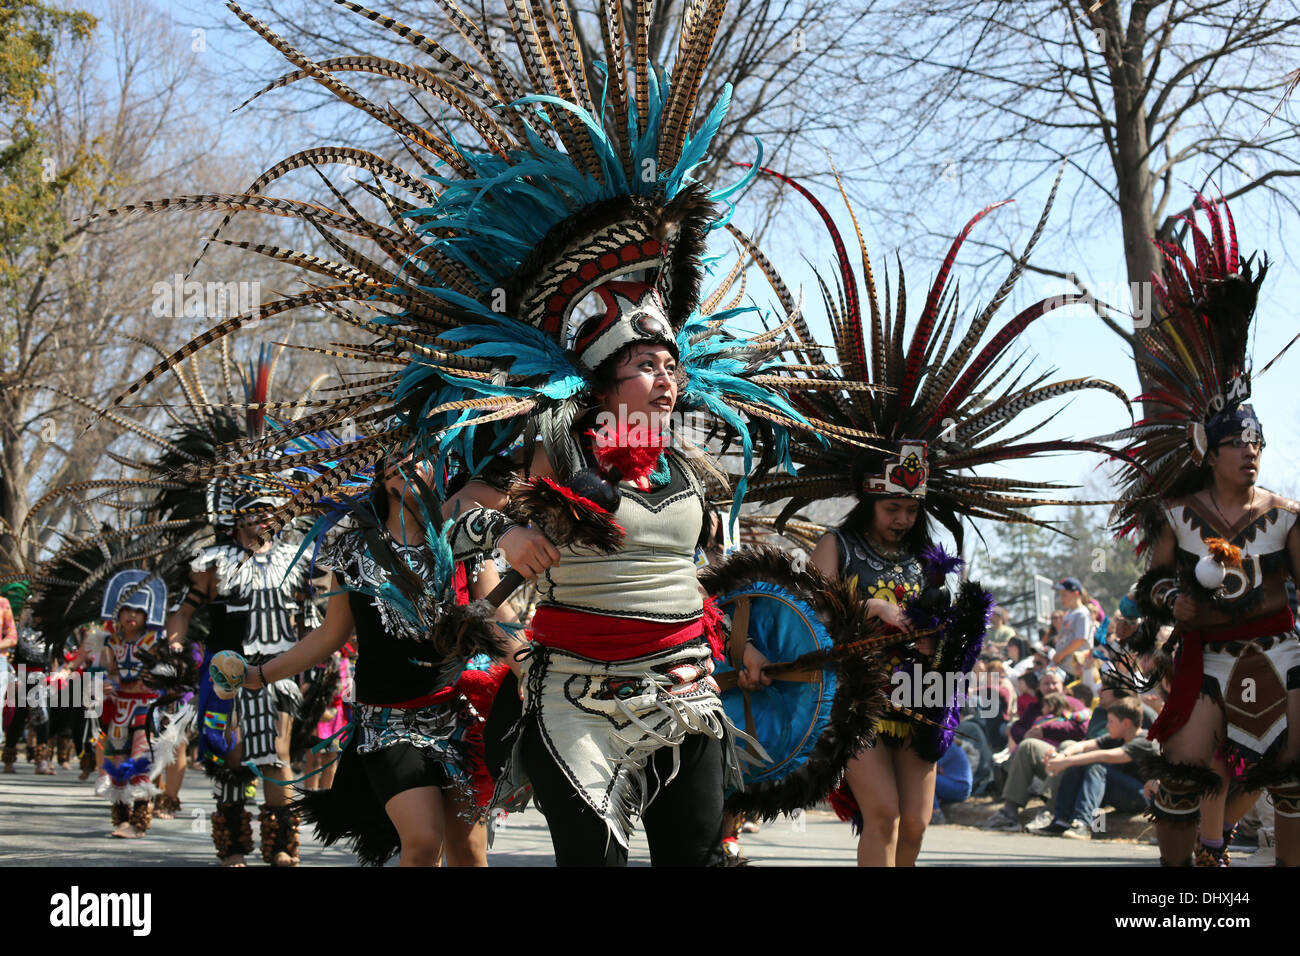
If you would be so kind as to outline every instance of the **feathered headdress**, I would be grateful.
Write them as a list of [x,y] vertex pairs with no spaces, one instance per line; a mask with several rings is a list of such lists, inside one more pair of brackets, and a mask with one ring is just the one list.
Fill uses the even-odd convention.
[[[109,579],[123,569],[146,569],[174,593],[183,593],[188,579],[188,563],[196,548],[214,541],[214,527],[231,526],[240,514],[272,506],[289,499],[298,487],[315,479],[334,464],[331,451],[344,440],[322,429],[277,444],[278,421],[267,413],[295,404],[267,401],[279,354],[263,347],[245,375],[239,376],[226,348],[222,350],[223,403],[212,401],[197,372],[177,364],[170,369],[186,403],[166,407],[175,427],[166,434],[117,415],[110,416],[156,448],[155,455],[132,458],[109,452],[109,457],[122,468],[122,475],[73,483],[51,490],[32,505],[22,532],[34,538],[39,514],[49,503],[68,498],[82,518],[91,520],[93,508],[112,512],[97,532],[63,536],[63,544],[37,568],[0,573],[0,581],[30,577],[34,588],[33,602],[40,627],[54,634],[98,617],[98,599]],[[238,466],[224,464],[226,446],[248,441],[251,434],[268,449],[260,460]],[[341,497],[368,489],[368,483],[358,481],[343,484]],[[135,335],[132,339],[165,355],[160,345]],[[243,402],[236,401],[234,380],[243,377]]]
[[[730,292],[743,263],[707,294],[703,294],[705,238],[724,225],[756,259],[762,256],[720,209],[754,175],[713,191],[694,178],[730,105],[730,87],[724,87],[706,116],[698,117],[706,68],[726,0],[696,0],[686,6],[671,74],[648,60],[649,37],[656,14],[653,0],[638,0],[629,21],[622,2],[598,5],[603,60],[588,64],[566,0],[504,3],[521,73],[481,26],[450,2],[438,6],[477,60],[467,63],[421,32],[346,0],[334,1],[408,41],[425,64],[354,55],[314,61],[233,3],[227,4],[241,20],[283,54],[295,67],[255,95],[308,78],[390,128],[426,174],[420,179],[372,153],[339,145],[305,150],[268,169],[241,195],[190,196],[123,207],[108,214],[171,209],[246,211],[297,218],[317,229],[330,248],[326,256],[254,243],[232,243],[313,273],[317,286],[224,321],[166,358],[124,394],[130,394],[177,363],[250,321],[300,308],[322,309],[372,339],[316,351],[368,361],[385,370],[345,389],[283,432],[288,438],[350,419],[377,429],[337,450],[341,466],[311,483],[275,518],[277,526],[334,492],[338,483],[391,450],[439,460],[440,480],[451,456],[469,473],[515,441],[541,439],[561,480],[581,467],[571,428],[592,387],[594,366],[620,344],[662,341],[676,352],[687,377],[677,408],[701,411],[720,421],[724,449],[738,439],[748,474],[786,460],[785,429],[805,420],[772,386],[780,379],[773,334],[747,336],[725,326],[748,312]],[[322,176],[331,195],[324,205],[270,198],[263,191],[291,170],[330,165],[358,166],[374,178],[362,188],[385,207],[385,223],[372,222]],[[340,79],[343,73],[381,76],[440,101],[438,110],[463,122],[469,132],[462,142],[440,124],[423,127],[393,107],[382,108]],[[588,335],[573,341],[588,296],[601,300]]]
[[1269,266],[1266,258],[1254,272],[1253,256],[1241,259],[1232,214],[1223,200],[1211,201],[1197,193],[1195,207],[1206,216],[1210,231],[1208,237],[1193,217],[1183,217],[1193,241],[1194,260],[1179,245],[1155,240],[1164,261],[1164,276],[1151,274],[1157,314],[1149,327],[1135,331],[1136,358],[1146,389],[1137,399],[1144,403],[1145,417],[1130,428],[1105,438],[1127,442],[1126,454],[1142,467],[1125,470],[1122,497],[1111,522],[1120,536],[1139,529],[1144,548],[1157,528],[1152,500],[1177,497],[1200,488],[1200,469],[1207,453],[1229,438],[1264,442],[1261,427],[1248,400],[1251,390],[1247,345],[1261,283]]
[[[830,449],[795,440],[792,454],[799,467],[798,476],[773,476],[756,485],[750,500],[792,499],[779,515],[782,521],[812,501],[841,496],[913,497],[961,543],[963,517],[1050,526],[1023,512],[1035,506],[1068,503],[1041,496],[1045,491],[1067,489],[1069,485],[970,474],[976,466],[1008,462],[1055,452],[1080,450],[1110,452],[1096,441],[1056,439],[1025,440],[1045,426],[1045,421],[1005,438],[1002,433],[1024,412],[1048,400],[1082,390],[1106,391],[1128,406],[1124,392],[1110,382],[1090,377],[1048,383],[1046,373],[1027,380],[1019,359],[1002,361],[1022,331],[1049,311],[1076,301],[1069,295],[1036,301],[1002,326],[981,349],[978,344],[1014,286],[1045,225],[1056,185],[1026,248],[987,305],[958,336],[961,313],[956,289],[949,281],[956,256],[975,225],[1002,202],[979,211],[956,236],[938,270],[908,339],[906,286],[900,269],[895,306],[887,275],[881,298],[860,229],[858,235],[868,314],[864,321],[858,282],[845,245],[826,208],[805,187],[780,173],[764,170],[802,194],[816,208],[834,243],[838,269],[831,281],[818,278],[839,361],[837,372],[806,339],[796,346],[817,364],[793,402],[808,419],[836,426],[821,432],[831,439]],[[790,313],[794,303],[773,270],[764,270]]]

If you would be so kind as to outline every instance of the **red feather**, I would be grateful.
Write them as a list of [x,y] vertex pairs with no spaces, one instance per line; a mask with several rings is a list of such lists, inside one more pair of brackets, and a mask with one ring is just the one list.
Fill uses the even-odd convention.
[[1192,217],[1181,217],[1188,225],[1192,235],[1194,248],[1196,256],[1196,265],[1202,279],[1223,279],[1219,264],[1212,251],[1209,239],[1204,234]]
[[[846,321],[853,331],[846,338],[852,346],[854,352],[852,359],[865,376],[868,367],[865,352],[862,347],[863,339],[861,315],[856,276],[852,269],[843,240],[828,211],[808,189],[788,176],[766,167],[759,167],[760,172],[773,176],[796,190],[808,200],[822,219],[832,240],[846,298]],[[747,168],[753,164],[739,163],[736,165]]]
[[628,429],[622,425],[614,428],[607,426],[599,432],[589,432],[593,440],[594,454],[601,469],[607,473],[618,472],[620,479],[634,483],[649,476],[656,466],[660,455],[667,447],[667,440],[662,433],[649,434],[647,429]]
[[847,783],[841,783],[829,796],[829,804],[840,820],[851,823],[856,831],[860,831],[862,824],[862,814],[860,808]]
[[1239,271],[1240,264],[1239,260],[1237,236],[1235,230],[1235,223],[1226,201],[1223,205],[1223,211],[1228,225],[1229,245],[1225,267],[1225,274],[1234,274]]
[[907,408],[920,373],[920,369],[928,342],[938,316],[938,310],[944,287],[959,250],[977,222],[993,210],[1012,201],[1005,200],[991,204],[973,216],[954,239],[933,283],[918,324],[914,330],[906,360],[904,378],[899,394],[900,405]]
[[942,421],[961,398],[969,394],[974,383],[983,372],[1030,323],[1045,314],[1050,303],[1053,308],[1071,304],[1076,300],[1076,296],[1064,296],[1053,299],[1045,299],[1031,305],[1015,317],[994,336],[951,389],[920,432],[927,435],[935,424]]
[[713,597],[709,596],[705,601],[701,618],[704,635],[708,642],[714,659],[718,661],[726,661],[725,634],[723,625],[724,617]]
[[1195,205],[1206,213],[1210,223],[1216,257],[1220,270],[1219,278],[1223,278],[1235,269],[1230,270],[1228,266],[1228,258],[1221,219],[1214,207],[1215,204],[1207,200],[1203,195],[1198,192],[1195,199]]
[[568,487],[549,478],[541,477],[536,480],[543,483],[565,499],[581,508],[602,514],[607,514],[606,509],[599,504],[584,496],[578,494]]

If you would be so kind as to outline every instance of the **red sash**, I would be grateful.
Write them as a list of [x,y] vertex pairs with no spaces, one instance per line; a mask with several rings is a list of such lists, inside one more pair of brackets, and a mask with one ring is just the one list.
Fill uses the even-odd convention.
[[547,605],[537,608],[530,627],[530,638],[539,644],[603,662],[611,662],[641,657],[678,646],[705,634],[708,611],[690,622],[665,624],[588,612],[568,610]]
[[1288,606],[1270,615],[1215,631],[1201,631],[1189,630],[1180,632],[1182,645],[1176,665],[1168,699],[1148,733],[1149,738],[1163,743],[1185,724],[1190,717],[1201,688],[1203,669],[1203,646],[1207,644],[1251,640],[1283,633],[1295,627],[1295,618]]

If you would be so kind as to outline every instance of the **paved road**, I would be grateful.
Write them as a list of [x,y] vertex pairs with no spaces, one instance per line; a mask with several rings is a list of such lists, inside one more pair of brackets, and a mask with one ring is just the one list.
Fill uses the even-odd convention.
[[[0,866],[33,865],[114,866],[210,866],[216,863],[204,816],[212,801],[200,774],[189,774],[181,794],[185,809],[175,821],[156,821],[147,839],[132,841],[107,838],[111,828],[107,803],[93,795],[91,782],[78,782],[76,771],[63,771],[52,777],[35,777],[29,764],[20,764],[17,775],[0,775]],[[931,866],[1013,866],[1034,865],[1151,866],[1157,864],[1154,846],[1116,841],[1075,841],[1018,834],[988,833],[968,827],[936,826],[928,831],[919,864]],[[744,838],[745,851],[753,863],[768,866],[850,866],[855,862],[854,846],[848,827],[826,812],[813,811],[798,822],[783,818]],[[508,818],[488,857],[494,866],[548,866],[552,858],[544,820],[535,810]],[[343,849],[324,848],[304,831],[301,854],[303,865],[352,865],[352,855]],[[632,865],[648,865],[648,855],[643,839],[633,843]],[[1271,862],[1271,851],[1267,850],[1251,863]],[[249,864],[261,865],[260,856],[252,856]]]

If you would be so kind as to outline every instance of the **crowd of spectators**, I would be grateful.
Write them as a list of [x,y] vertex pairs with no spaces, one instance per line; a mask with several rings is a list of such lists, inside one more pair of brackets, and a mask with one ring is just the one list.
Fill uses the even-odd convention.
[[[1146,809],[1148,786],[1143,756],[1152,750],[1144,731],[1155,718],[1156,710],[1132,693],[1104,680],[1104,645],[1112,620],[1076,577],[1064,577],[1055,586],[1061,606],[1033,637],[1016,630],[1006,609],[995,607],[959,731],[951,767],[939,767],[936,789],[936,807],[971,796],[993,796],[1001,805],[984,823],[985,828],[1087,839],[1099,825],[1101,808],[1107,805],[1122,813],[1138,813]],[[1035,796],[1047,804],[1027,826],[1022,826],[1021,814]],[[1127,636],[1123,624],[1115,636]]]

